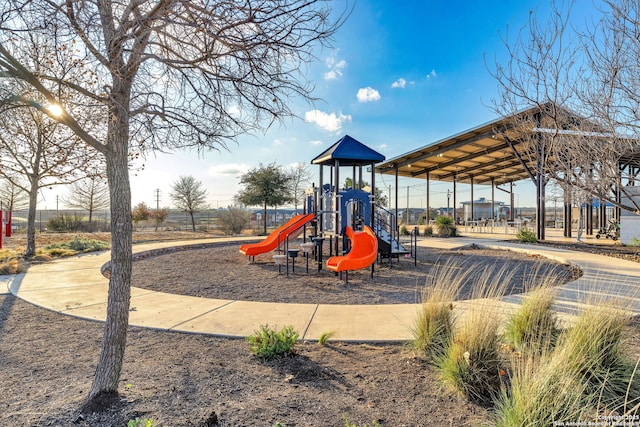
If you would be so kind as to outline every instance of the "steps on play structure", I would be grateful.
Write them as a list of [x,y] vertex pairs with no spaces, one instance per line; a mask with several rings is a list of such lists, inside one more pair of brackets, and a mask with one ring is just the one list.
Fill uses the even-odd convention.
[[393,257],[397,257],[400,255],[410,254],[410,251],[403,247],[397,240],[392,237],[388,231],[383,228],[378,230],[376,234],[378,239],[378,250],[383,258]]

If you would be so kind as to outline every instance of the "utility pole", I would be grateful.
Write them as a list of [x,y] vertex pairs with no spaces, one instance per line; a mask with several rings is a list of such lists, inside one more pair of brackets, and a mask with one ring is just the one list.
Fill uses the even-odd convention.
[[156,189],[155,191],[156,209],[158,211],[159,211],[160,197],[160,189]]
[[407,216],[405,222],[405,224],[409,225],[407,224],[411,223],[409,222],[410,218],[409,203],[409,192],[410,186],[407,186],[407,203],[406,207],[407,207],[406,213],[407,211]]

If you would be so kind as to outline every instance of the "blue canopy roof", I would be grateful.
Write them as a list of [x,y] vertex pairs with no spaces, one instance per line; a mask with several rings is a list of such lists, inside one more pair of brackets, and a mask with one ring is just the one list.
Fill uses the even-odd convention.
[[314,159],[312,160],[311,164],[331,165],[332,167],[337,159],[339,162],[340,166],[358,166],[369,165],[384,161],[386,157],[370,148],[348,135],[344,136],[334,144]]

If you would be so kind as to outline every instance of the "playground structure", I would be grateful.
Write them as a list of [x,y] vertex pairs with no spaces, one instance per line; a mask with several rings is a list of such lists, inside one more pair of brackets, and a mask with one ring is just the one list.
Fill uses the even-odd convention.
[[[290,258],[295,264],[299,249],[289,249],[289,242],[303,232],[305,244],[313,241],[313,255],[318,263],[318,271],[322,268],[322,245],[328,238],[329,246],[329,258],[327,262],[327,269],[339,273],[371,267],[372,276],[376,259],[388,258],[390,266],[393,258],[398,258],[402,255],[413,254],[413,239],[411,250],[406,250],[400,243],[396,218],[391,212],[376,204],[375,197],[375,164],[386,159],[383,155],[367,147],[350,136],[346,135],[314,159],[311,163],[319,165],[319,185],[308,190],[304,208],[305,214],[296,215],[261,242],[242,245],[239,252],[246,256],[253,256],[275,250],[282,251],[287,255],[278,254],[273,257],[279,268],[286,262],[288,275],[288,263]],[[340,167],[347,167],[351,169],[351,188],[340,188]],[[363,175],[363,167],[369,167],[371,174],[370,185],[365,186]],[[325,183],[324,167],[329,166],[329,182]],[[310,251],[308,245],[303,251],[308,258]],[[307,226],[312,226],[311,230],[307,234]]]

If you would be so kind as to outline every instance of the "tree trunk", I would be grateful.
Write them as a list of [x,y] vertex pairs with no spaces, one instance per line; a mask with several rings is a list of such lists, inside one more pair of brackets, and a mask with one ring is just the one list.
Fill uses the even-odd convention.
[[264,209],[263,222],[264,228],[264,232],[263,230],[264,235],[267,235],[267,204],[265,200]]
[[37,178],[31,180],[31,185],[29,193],[29,204],[27,220],[27,246],[25,255],[27,258],[32,257],[36,254],[36,244],[35,239],[36,229],[35,218],[36,220],[37,197],[39,186]]
[[193,211],[189,211],[191,219],[192,225],[192,231],[195,232],[196,230],[195,222],[194,213]]
[[111,114],[107,138],[108,143],[105,155],[109,188],[111,212],[111,270],[109,282],[107,313],[100,356],[93,383],[88,396],[88,403],[100,395],[117,394],[118,385],[124,356],[129,315],[131,288],[132,260],[132,226],[131,195],[128,166],[128,121],[129,97],[126,88],[118,91],[115,84],[112,96],[117,98]]

